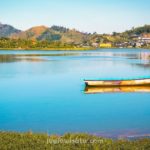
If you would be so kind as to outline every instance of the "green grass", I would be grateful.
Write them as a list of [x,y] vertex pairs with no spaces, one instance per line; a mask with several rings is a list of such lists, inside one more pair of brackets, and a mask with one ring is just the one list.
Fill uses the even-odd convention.
[[69,134],[69,133],[62,136],[52,135],[50,136],[46,134],[34,134],[30,132],[26,133],[3,132],[2,132],[0,132],[0,150],[146,150],[150,149],[150,140],[149,138],[134,140],[129,140],[125,139],[115,140],[103,138],[86,134],[80,134],[82,133],[76,134]]

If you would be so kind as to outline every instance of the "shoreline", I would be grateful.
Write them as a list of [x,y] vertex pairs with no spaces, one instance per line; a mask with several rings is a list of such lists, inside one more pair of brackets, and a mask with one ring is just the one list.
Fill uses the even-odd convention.
[[2,50],[7,50],[5,51],[10,50],[25,51],[34,51],[35,49],[35,51],[39,50],[40,51],[84,51],[95,50],[99,50],[108,49],[106,50],[113,49],[121,49],[119,50],[124,49],[139,49],[143,50],[141,49],[146,50],[150,50],[149,46],[147,49],[146,47],[140,48],[125,48],[127,47],[123,48],[114,47],[110,48],[99,48],[101,47],[97,48],[90,47],[88,48],[21,48],[23,49],[17,48],[0,48],[0,52]]
[[88,48],[21,48],[23,49],[15,48],[0,48],[0,50],[12,50],[25,51],[30,51],[39,50],[43,51],[41,50],[46,51],[54,51],[52,50],[59,51],[65,51],[74,50],[75,51],[84,50],[82,51],[86,50],[84,51],[89,50],[96,50],[96,48],[90,48],[92,47]]
[[28,130],[24,131],[14,130],[0,130],[0,137],[2,133],[13,134],[26,134],[30,133],[32,135],[37,135],[37,134],[41,135],[45,135],[49,137],[54,136],[54,135],[60,138],[61,137],[65,136],[66,134],[73,135],[84,135],[91,136],[99,138],[109,139],[114,140],[121,140],[119,139],[132,140],[143,139],[147,138],[150,139],[150,133],[146,133],[140,134],[141,133],[129,134],[131,133],[127,134],[129,133],[125,134],[110,134],[104,133],[100,134],[87,132],[72,132],[56,133],[49,133],[45,131],[38,131],[40,132],[36,131]]

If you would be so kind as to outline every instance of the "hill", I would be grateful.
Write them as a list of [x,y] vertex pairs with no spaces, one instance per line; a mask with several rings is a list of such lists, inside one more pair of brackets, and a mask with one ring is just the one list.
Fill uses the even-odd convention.
[[150,25],[145,25],[143,26],[134,28],[134,27],[130,30],[125,31],[124,33],[128,34],[129,35],[135,34],[138,35],[145,34],[149,34],[150,32]]
[[72,30],[64,27],[58,26],[53,26],[49,28],[50,27],[40,26],[36,26],[38,27],[34,27],[28,30],[17,33],[11,35],[10,38],[15,39],[26,39],[30,40],[47,41],[58,41],[62,43],[75,44],[81,44],[86,40],[88,39],[88,36],[85,34],[74,29]]
[[5,24],[1,24],[0,22],[0,37],[8,37],[15,33],[16,33],[16,34],[21,32],[21,31],[17,29],[12,26]]
[[0,48],[19,48],[24,49],[37,48],[41,49],[62,48],[84,48],[84,49],[88,48],[88,49],[93,47],[96,48],[100,47],[104,48],[117,47],[140,47],[149,48],[150,46],[150,25],[147,25],[140,27],[133,28],[124,32],[120,33],[115,32],[111,34],[84,33],[76,30],[77,29],[71,29],[60,26],[55,25],[51,27],[41,26],[36,26],[29,29],[25,31],[21,31],[9,25],[0,24]]
[[25,31],[19,32],[20,33],[15,33],[10,36],[10,38],[17,39],[28,39],[35,40],[48,29],[48,27],[42,26],[36,26],[38,27],[33,27]]

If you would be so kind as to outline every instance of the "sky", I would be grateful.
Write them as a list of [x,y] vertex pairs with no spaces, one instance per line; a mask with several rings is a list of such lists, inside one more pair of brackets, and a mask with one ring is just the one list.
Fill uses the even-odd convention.
[[116,32],[121,32],[131,28],[141,26],[146,24],[150,24],[150,0],[0,0],[0,22],[4,24],[8,24],[12,25],[17,28],[22,30],[26,30],[34,26],[44,25],[47,26],[57,25],[64,26],[70,28],[74,28],[80,31],[85,32],[109,33]]

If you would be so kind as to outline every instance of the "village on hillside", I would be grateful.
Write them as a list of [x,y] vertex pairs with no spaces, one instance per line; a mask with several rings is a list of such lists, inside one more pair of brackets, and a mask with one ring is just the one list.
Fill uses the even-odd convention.
[[135,47],[139,48],[146,47],[150,47],[150,34],[146,34],[146,33],[141,35],[133,34],[132,34],[128,40],[129,41],[123,42],[119,41],[117,42],[113,42],[97,43],[93,43],[92,45],[97,47],[104,48],[114,48],[112,47],[121,48],[135,48]]

